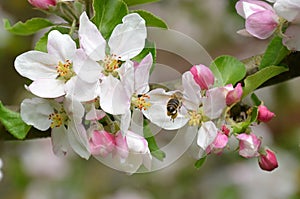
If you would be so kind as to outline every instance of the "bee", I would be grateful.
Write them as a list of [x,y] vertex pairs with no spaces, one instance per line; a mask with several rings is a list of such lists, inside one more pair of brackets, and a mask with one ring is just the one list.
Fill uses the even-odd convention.
[[167,111],[167,115],[171,117],[170,121],[171,119],[174,123],[174,119],[177,117],[179,109],[180,109],[182,105],[182,101],[183,95],[181,92],[175,92],[170,98],[168,102],[167,103],[167,107],[166,105]]

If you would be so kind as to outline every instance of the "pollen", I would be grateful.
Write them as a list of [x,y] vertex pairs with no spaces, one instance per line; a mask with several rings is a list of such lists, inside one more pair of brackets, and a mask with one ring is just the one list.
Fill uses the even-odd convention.
[[115,77],[118,77],[118,72],[115,70],[117,69],[121,66],[122,62],[119,59],[121,58],[116,56],[117,55],[111,54],[113,55],[108,55],[104,58],[103,63],[104,61],[104,72],[103,70],[104,75],[109,76],[107,75],[111,74]]
[[201,114],[195,111],[190,111],[188,112],[189,116],[190,121],[189,119],[189,125],[192,126],[199,126],[202,118]]
[[66,119],[66,117],[64,113],[57,113],[53,112],[55,113],[51,113],[48,118],[48,119],[52,121],[50,125],[51,128],[59,127],[65,123]]
[[150,99],[150,96],[149,96],[145,94],[141,94],[143,95],[138,95],[138,97],[133,97],[132,99],[132,103],[134,106],[134,107],[139,109],[140,110],[148,110],[148,109],[151,105],[151,103],[146,101],[146,99]]
[[67,80],[72,79],[70,78],[74,76],[74,72],[72,68],[72,64],[70,60],[66,60],[65,63],[64,63],[60,61],[59,62],[57,66],[56,67],[57,72],[59,76],[57,77],[59,78],[63,78],[61,79]]

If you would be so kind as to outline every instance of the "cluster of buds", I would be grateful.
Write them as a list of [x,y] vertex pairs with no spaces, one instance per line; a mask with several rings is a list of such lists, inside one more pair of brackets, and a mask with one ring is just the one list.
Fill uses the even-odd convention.
[[238,31],[239,34],[244,35],[248,35],[253,36],[260,39],[266,39],[270,37],[276,33],[281,37],[283,37],[283,44],[290,50],[300,50],[299,40],[300,42],[299,34],[300,30],[299,26],[300,12],[299,0],[292,0],[288,1],[284,0],[267,0],[273,4],[273,6],[266,2],[259,0],[239,0],[236,4],[237,13],[245,19],[245,29]]

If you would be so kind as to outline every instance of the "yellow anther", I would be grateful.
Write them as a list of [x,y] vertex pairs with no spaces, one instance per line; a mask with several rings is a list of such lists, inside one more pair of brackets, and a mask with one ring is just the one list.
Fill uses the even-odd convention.
[[121,61],[118,59],[121,57],[116,57],[116,55],[107,55],[103,61],[104,63],[104,69],[103,74],[107,76],[107,75],[111,74],[115,77],[119,76],[118,75],[117,71],[114,70],[118,69],[121,65],[122,64]]
[[133,97],[132,100],[132,104],[133,104],[135,108],[137,108],[141,110],[147,110],[151,105],[151,103],[150,102],[146,102],[145,98],[146,99],[150,99],[150,96],[149,96],[145,94],[142,95],[137,97]]
[[66,114],[64,112],[60,113],[54,113],[56,112],[50,114],[48,119],[52,121],[51,122],[50,127],[52,128],[59,127],[64,124],[67,118]]
[[187,112],[189,113],[189,119],[190,117],[189,124],[191,126],[199,126],[200,122],[201,122],[201,118],[202,118],[201,114],[200,114],[195,111],[191,111]]
[[56,65],[57,73],[60,75],[57,77],[62,78],[65,80],[69,80],[72,77],[74,76],[74,72],[72,68],[72,64],[70,60],[66,60],[65,63],[64,63],[60,61],[59,62],[57,66]]

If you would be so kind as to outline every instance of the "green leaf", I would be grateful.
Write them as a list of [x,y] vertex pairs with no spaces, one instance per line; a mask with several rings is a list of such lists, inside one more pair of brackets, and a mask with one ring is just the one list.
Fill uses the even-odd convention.
[[144,128],[143,133],[146,140],[147,140],[149,149],[152,155],[153,156],[157,158],[157,159],[161,161],[165,158],[166,154],[162,151],[161,151],[157,145],[155,138],[152,133],[147,120],[144,120]]
[[126,4],[121,0],[94,0],[93,2],[93,6],[95,14],[92,20],[94,23],[98,28],[105,39],[109,38],[115,26],[121,23],[124,16],[128,14],[128,8]]
[[12,26],[11,26],[10,22],[6,19],[3,20],[4,26],[5,29],[10,32],[17,35],[22,35],[24,36],[33,34],[40,30],[54,25],[52,22],[46,19],[42,18],[33,18],[29,20],[28,20],[25,22],[18,22]]
[[141,62],[142,59],[150,53],[152,54],[153,62],[153,64],[150,70],[150,75],[154,69],[156,61],[156,47],[154,42],[149,42],[151,41],[146,40],[145,46],[143,50],[138,55],[131,60],[133,60],[139,62]]
[[216,78],[216,86],[224,86],[228,84],[232,84],[234,85],[239,81],[245,77],[246,73],[246,69],[244,64],[234,57],[226,55],[218,57],[211,63],[210,68],[214,74]]
[[268,66],[277,65],[291,52],[282,44],[282,38],[278,36],[275,36],[269,44],[263,56],[260,64],[259,69],[260,70]]
[[195,165],[195,168],[199,169],[202,165],[203,167],[203,165],[206,160],[207,156],[203,156],[205,157],[201,158],[195,162],[194,167]]
[[15,137],[19,139],[24,139],[29,131],[31,127],[32,126],[27,125],[21,118],[20,114],[9,109],[4,106],[0,100],[0,121],[8,132],[12,134]]
[[70,30],[69,28],[59,27],[55,27],[53,28],[49,31],[44,34],[37,42],[34,49],[38,51],[47,52],[48,35],[52,30],[57,30],[61,32],[63,34],[68,34]]
[[254,105],[258,106],[263,102],[260,100],[259,99],[255,93],[252,93],[251,98],[251,99],[254,104]]
[[248,76],[244,81],[245,85],[243,91],[243,98],[252,92],[265,82],[271,78],[283,72],[289,71],[287,70],[289,69],[281,66],[270,66],[265,68],[264,68],[261,70],[252,75]]
[[148,3],[160,1],[158,0],[124,0],[124,1],[128,6],[132,6],[135,5]]
[[168,28],[166,23],[160,18],[159,17],[154,15],[154,14],[144,10],[135,10],[131,12],[136,13],[138,13],[146,22],[146,26],[151,27],[157,27],[166,29]]

